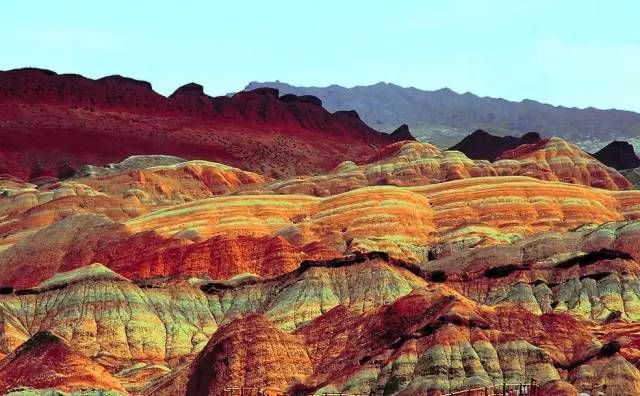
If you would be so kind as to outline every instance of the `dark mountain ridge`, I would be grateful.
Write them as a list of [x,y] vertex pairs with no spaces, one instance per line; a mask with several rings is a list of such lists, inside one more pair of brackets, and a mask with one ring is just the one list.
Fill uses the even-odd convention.
[[492,162],[504,152],[515,148],[521,145],[537,143],[541,140],[540,134],[536,132],[529,132],[521,137],[505,136],[496,136],[482,130],[477,130],[469,135],[453,146],[449,149],[464,152],[469,157],[473,159],[484,159]]
[[190,159],[203,159],[219,162],[273,176],[313,173],[330,169],[346,159],[371,156],[380,147],[401,139],[413,139],[409,133],[390,134],[377,131],[365,124],[354,110],[330,112],[323,108],[320,99],[307,95],[280,94],[277,89],[263,88],[240,92],[232,96],[211,97],[205,94],[201,85],[192,83],[179,87],[169,98],[154,92],[150,83],[115,75],[94,80],[75,74],[59,74],[47,70],[27,68],[0,72],[0,174],[9,174],[25,179],[36,179],[40,177],[63,177],[73,174],[81,165],[117,162],[132,155],[145,154],[164,154]]
[[333,111],[347,108],[356,110],[365,122],[377,129],[391,132],[398,124],[407,123],[418,140],[426,140],[442,147],[450,147],[473,130],[482,129],[497,135],[521,135],[530,131],[536,131],[544,135],[555,136],[575,142],[592,153],[615,139],[631,140],[640,138],[640,114],[631,111],[613,110],[601,110],[589,107],[584,109],[550,105],[527,99],[520,102],[513,102],[498,98],[482,97],[469,93],[459,94],[447,88],[431,91],[401,87],[393,84],[385,83],[347,88],[337,85],[325,87],[299,87],[280,82],[252,82],[244,89],[253,89],[267,86],[277,88],[283,93],[291,93],[299,95],[314,95],[321,99],[326,108]]
[[640,160],[631,144],[625,141],[614,141],[597,152],[593,156],[606,165],[619,170],[626,170],[640,167]]

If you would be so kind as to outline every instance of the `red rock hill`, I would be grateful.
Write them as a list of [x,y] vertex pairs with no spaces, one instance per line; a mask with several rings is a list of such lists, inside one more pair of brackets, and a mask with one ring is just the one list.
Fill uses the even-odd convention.
[[379,147],[400,139],[407,140],[407,134],[387,134],[373,130],[363,122],[355,111],[340,111],[331,113],[324,109],[319,99],[311,96],[279,95],[276,89],[263,88],[230,96],[210,97],[204,93],[202,86],[192,83],[179,88],[169,98],[156,93],[149,83],[120,76],[110,76],[95,80],[72,74],[57,74],[51,71],[30,68],[0,72],[0,172],[28,179],[46,176],[64,177],[71,175],[81,164],[100,164],[117,161],[134,154],[169,154],[192,159],[196,158],[217,161],[274,176],[313,173],[330,169],[345,159],[369,156]]

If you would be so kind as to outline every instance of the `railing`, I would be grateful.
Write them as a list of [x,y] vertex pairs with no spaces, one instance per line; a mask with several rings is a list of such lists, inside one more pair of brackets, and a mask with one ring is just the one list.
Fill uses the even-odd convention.
[[[495,385],[484,387],[471,388],[445,394],[448,396],[540,396],[539,387],[533,380],[530,384],[509,384]],[[286,392],[275,388],[239,387],[228,387],[223,389],[222,396],[287,396]],[[318,396],[364,396],[366,395],[342,393],[323,393],[314,395]]]
[[448,393],[447,396],[537,396],[541,395],[539,391],[539,386],[535,384],[535,380],[528,384],[509,384],[495,385],[484,387],[471,388],[454,392]]
[[[243,387],[229,387],[223,389],[222,396],[288,396],[286,392],[280,390],[275,388],[267,388]],[[317,393],[313,396],[369,396],[366,394],[338,393]]]
[[315,393],[314,396],[370,396],[367,394],[360,394],[342,393]]
[[286,393],[276,388],[268,388],[246,387],[228,387],[223,389],[222,396],[286,396]]

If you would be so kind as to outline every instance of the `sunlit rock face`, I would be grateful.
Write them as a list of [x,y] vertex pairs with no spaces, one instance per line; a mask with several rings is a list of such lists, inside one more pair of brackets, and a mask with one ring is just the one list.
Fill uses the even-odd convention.
[[[308,259],[327,259],[354,252],[383,251],[397,258],[420,263],[428,261],[428,252],[431,245],[476,246],[509,243],[536,232],[569,229],[584,224],[639,218],[640,214],[640,193],[633,191],[616,192],[520,177],[492,177],[467,179],[426,186],[406,187],[379,186],[363,188],[323,198],[303,195],[228,195],[204,199],[163,208],[129,219],[124,215],[107,217],[98,209],[89,214],[76,214],[43,228],[34,227],[20,233],[8,228],[4,249],[0,254],[0,284],[15,287],[30,287],[59,271],[64,271],[95,262],[100,262],[132,280],[155,276],[190,275],[224,279],[247,271],[262,276],[272,276],[293,270],[300,261]],[[28,257],[31,264],[25,273],[20,264]],[[20,223],[7,221],[7,227]]]
[[392,134],[376,131],[364,123],[355,111],[339,111],[332,113],[323,108],[320,99],[311,96],[279,95],[278,89],[258,89],[229,96],[209,97],[198,84],[187,84],[166,97],[155,92],[150,83],[116,75],[95,80],[72,74],[58,74],[48,70],[25,68],[0,72],[0,112],[3,122],[0,126],[0,172],[31,181],[41,178],[68,178],[86,165],[118,164],[128,157],[145,155],[141,162],[153,163],[148,156],[167,155],[180,158],[215,161],[278,177],[322,172],[332,168],[342,161],[369,156],[385,145],[399,140],[413,139],[409,132]]
[[590,186],[610,190],[625,190],[634,187],[624,176],[614,169],[604,165],[574,145],[558,138],[549,138],[536,143],[523,145],[511,151],[505,152],[493,162],[469,159],[463,152],[449,150],[443,151],[428,143],[410,142],[398,142],[385,147],[376,155],[358,164],[351,162],[345,162],[330,172],[322,175],[309,177],[297,177],[274,181],[269,188],[278,193],[301,193],[319,196],[331,195],[367,186],[380,185],[411,186],[433,184],[453,180],[478,177],[501,176],[527,176],[541,180],[554,181]]
[[[26,341],[35,329],[52,331],[68,341],[74,350],[108,369],[118,381],[151,394],[188,394],[189,384],[220,384],[350,392],[410,393],[433,390],[449,391],[493,384],[529,382],[533,378],[540,384],[584,387],[593,380],[587,370],[604,357],[603,347],[613,339],[620,339],[622,346],[615,358],[633,367],[630,359],[638,350],[624,336],[605,330],[619,322],[568,312],[558,305],[542,314],[513,293],[501,301],[483,301],[454,280],[434,281],[432,272],[375,253],[342,260],[311,262],[291,272],[271,279],[243,276],[223,282],[158,278],[135,283],[97,264],[57,275],[26,291],[16,291],[0,296],[1,353],[8,354]],[[236,369],[225,373],[202,368],[220,364],[219,345]],[[243,376],[247,365],[267,367],[275,361],[283,366],[259,376]],[[597,379],[621,384],[616,370]],[[587,374],[572,374],[578,364]],[[259,319],[249,316],[260,312]],[[493,280],[491,273],[483,277]]]
[[290,384],[312,375],[313,369],[306,347],[301,338],[281,331],[260,315],[252,314],[240,318],[220,328],[190,365],[175,376],[160,381],[145,391],[149,394],[166,395],[217,395],[226,387],[245,387],[267,389],[286,389]]
[[[580,184],[599,188],[612,189],[628,189],[634,186],[613,168],[609,168],[573,144],[556,137],[552,137],[533,144],[524,145],[504,153],[496,160],[495,165],[502,166],[502,161],[515,161],[515,171],[521,175],[546,175],[540,178],[546,180],[556,180],[569,183]],[[514,165],[514,162],[507,162],[503,165],[509,166]]]
[[124,387],[102,366],[92,361],[81,353],[73,350],[69,343],[54,333],[45,331],[37,333],[22,344],[0,362],[0,392],[5,393],[14,388],[21,387],[29,387],[37,389],[57,389],[68,392],[84,390],[110,391],[114,394],[126,394]]
[[[277,389],[293,394],[332,393],[391,395],[436,394],[492,385],[537,383],[544,394],[569,394],[607,388],[607,394],[638,394],[640,350],[640,191],[629,189],[625,179],[565,141],[553,139],[519,147],[493,162],[471,160],[458,151],[443,151],[427,143],[401,142],[384,147],[372,157],[353,158],[327,173],[276,179],[219,163],[150,156],[135,157],[104,167],[86,167],[80,174],[61,180],[47,176],[28,181],[2,176],[0,192],[0,385],[42,395],[51,390],[153,395],[212,395],[228,386]],[[23,351],[44,333],[54,340],[37,355]],[[50,350],[61,351],[59,363],[43,358]],[[43,373],[28,378],[26,372]]]
[[144,204],[148,206],[167,205],[186,202],[234,192],[243,187],[257,184],[261,184],[270,179],[251,172],[244,171],[221,164],[204,161],[190,161],[174,164],[132,169],[100,176],[81,178],[77,180],[99,191],[110,196]]

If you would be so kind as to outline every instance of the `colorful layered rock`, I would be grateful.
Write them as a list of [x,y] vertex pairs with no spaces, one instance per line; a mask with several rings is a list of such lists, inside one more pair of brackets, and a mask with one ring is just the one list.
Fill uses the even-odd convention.
[[122,385],[103,367],[84,356],[63,339],[54,333],[44,331],[37,333],[0,361],[0,392],[4,393],[14,388],[23,387],[29,387],[37,389],[55,389],[63,391],[96,390],[111,391],[115,394],[127,394]]
[[[71,341],[70,345],[107,369],[122,382],[151,394],[181,394],[192,384],[271,387],[354,393],[388,390],[390,394],[438,389],[444,391],[463,389],[470,386],[510,383],[527,383],[534,379],[540,384],[567,380],[580,389],[595,384],[585,375],[573,377],[567,373],[580,366],[596,365],[605,345],[621,335],[603,330],[613,325],[608,317],[599,325],[565,313],[561,307],[547,313],[535,312],[516,299],[479,303],[455,291],[457,282],[449,280],[440,285],[433,283],[432,274],[400,262],[371,254],[340,261],[311,262],[288,274],[270,279],[240,277],[223,283],[194,279],[183,281],[160,278],[134,283],[97,264],[55,276],[35,288],[0,294],[0,344],[8,354],[29,338],[30,329],[48,329]],[[270,371],[258,376],[242,376],[242,368],[214,379],[210,374],[222,355],[243,366],[268,367],[274,361],[300,369],[282,377],[289,369]],[[298,359],[308,353],[310,366],[286,363],[289,355]],[[632,344],[626,343],[618,358],[629,362],[633,354]],[[299,351],[276,359],[259,351],[278,354],[295,347]],[[215,345],[227,345],[225,355],[211,354]],[[260,346],[258,333],[268,335],[270,346]],[[265,316],[258,318],[236,320],[257,312]],[[289,338],[280,331],[293,332],[297,337]],[[442,377],[437,374],[445,370],[453,374]],[[241,348],[252,344],[255,352]],[[194,360],[187,369],[183,363]]]
[[238,319],[220,328],[188,368],[183,369],[176,375],[160,381],[145,391],[145,394],[164,395],[189,395],[216,396],[225,388],[252,388],[281,393],[292,384],[305,378],[312,374],[313,367],[302,339],[294,335],[282,332],[261,315],[251,314]]
[[556,137],[552,137],[533,144],[523,145],[499,156],[495,162],[496,166],[513,169],[514,174],[528,176],[539,177],[544,180],[559,181],[578,184],[607,189],[629,189],[634,186],[614,169],[606,166],[585,152],[575,145]]
[[439,183],[447,181],[477,177],[500,176],[527,176],[542,180],[572,183],[612,190],[624,190],[632,188],[632,184],[617,171],[604,165],[577,147],[559,138],[543,139],[534,144],[523,145],[511,151],[504,152],[496,161],[491,163],[485,160],[472,160],[460,151],[443,151],[430,144],[414,142],[402,142],[391,144],[383,149],[377,154],[358,164],[349,161],[343,163],[332,171],[321,175],[295,177],[276,181],[269,186],[270,190],[283,194],[300,193],[318,196],[332,195],[367,186],[380,185],[413,186]]
[[29,180],[45,177],[65,178],[74,174],[83,165],[113,163],[133,155],[168,155],[188,159],[201,159],[219,162],[271,176],[285,176],[325,171],[345,160],[370,156],[383,145],[408,137],[404,134],[391,135],[373,130],[363,122],[355,111],[327,112],[317,98],[291,95],[280,96],[278,90],[262,89],[214,98],[204,94],[202,85],[190,84],[179,88],[168,98],[155,92],[149,83],[120,76],[108,76],[95,81],[78,75],[58,74],[52,71],[28,68],[0,72],[0,112],[3,122],[0,132],[0,174],[8,174]]
[[0,113],[3,117],[0,175],[0,364],[0,393],[43,395],[62,391],[92,394],[214,395],[229,387],[261,388],[275,394],[346,393],[396,395],[438,394],[478,387],[535,382],[543,394],[562,395],[597,390],[616,395],[637,394],[640,384],[640,195],[623,176],[567,142],[554,138],[507,142],[511,149],[492,162],[470,159],[462,153],[412,141],[406,126],[386,137],[370,129],[352,112],[327,113],[316,97],[283,95],[268,89],[242,93],[229,98],[209,98],[198,84],[186,84],[167,99],[154,93],[148,84],[119,77],[94,80],[33,70],[0,73]]
[[115,198],[120,198],[144,204],[149,206],[175,204],[231,193],[243,187],[261,184],[270,179],[256,174],[221,164],[204,161],[189,161],[176,164],[150,167],[92,177],[76,179],[79,183],[85,184],[102,193]]
[[[613,192],[581,186],[547,182],[521,177],[493,177],[468,179],[417,187],[368,187],[324,198],[300,195],[237,195],[210,198],[173,206],[120,222],[98,214],[75,215],[26,235],[8,228],[6,245],[0,255],[0,282],[5,286],[30,287],[59,271],[65,271],[98,261],[131,279],[180,274],[224,278],[247,272],[269,277],[291,270],[300,261],[307,259],[326,259],[360,251],[384,251],[397,258],[425,263],[431,245],[481,246],[508,243],[536,232],[555,230],[567,230],[581,225],[640,218],[640,193],[636,191]],[[31,263],[26,273],[20,266],[27,256]],[[233,265],[220,267],[226,261]]]

